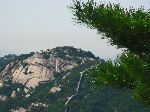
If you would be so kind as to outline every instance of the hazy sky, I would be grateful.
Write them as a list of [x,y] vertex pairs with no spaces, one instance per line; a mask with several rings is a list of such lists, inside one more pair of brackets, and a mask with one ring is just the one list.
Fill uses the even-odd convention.
[[[98,56],[99,56],[106,59],[110,58],[114,58],[120,51],[121,50],[116,50],[115,47],[111,47],[107,42],[106,40],[102,40],[100,39],[100,35],[98,35],[96,31],[87,28],[79,25],[74,25],[74,23],[72,19],[73,16],[70,9],[66,8],[72,3],[72,0],[0,0],[0,54],[5,51],[9,52],[20,53],[27,53],[32,51],[36,51],[43,50],[50,48],[53,48],[57,46],[72,46],[86,50],[90,50],[91,51]],[[102,2],[101,1],[119,3],[125,7],[133,6],[135,7],[144,6],[148,9],[150,6],[149,0],[95,0],[100,2]]]

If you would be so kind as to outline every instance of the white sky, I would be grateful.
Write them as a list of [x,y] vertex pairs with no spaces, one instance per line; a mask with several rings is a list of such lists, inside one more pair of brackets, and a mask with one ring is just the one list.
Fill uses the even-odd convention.
[[[53,48],[57,46],[72,46],[86,50],[92,51],[95,55],[105,59],[111,58],[114,59],[114,58],[120,51],[121,50],[116,50],[115,47],[111,47],[107,42],[106,40],[102,40],[100,39],[100,35],[98,35],[96,31],[87,28],[79,25],[74,25],[74,23],[72,19],[73,16],[70,9],[66,8],[72,3],[72,0],[0,0],[0,54],[1,54],[5,51],[7,51],[7,53],[16,53],[18,54],[23,53],[27,53],[32,51],[36,51],[43,50],[50,48]],[[115,3],[120,3],[124,7],[134,6],[135,7],[144,6],[148,9],[150,6],[149,0],[103,0],[103,1],[107,2],[109,1]],[[95,0],[100,2],[101,0]]]

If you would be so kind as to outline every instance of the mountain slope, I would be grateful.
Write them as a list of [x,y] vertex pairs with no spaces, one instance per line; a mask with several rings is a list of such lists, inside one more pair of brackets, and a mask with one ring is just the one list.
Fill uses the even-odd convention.
[[1,73],[1,81],[5,81],[5,79],[10,79],[14,82],[23,84],[24,85],[29,88],[35,88],[41,82],[42,82],[55,79],[54,78],[54,73],[69,70],[88,60],[93,60],[97,58],[90,52],[86,52],[80,49],[76,49],[72,47],[67,47],[67,46],[65,47],[58,47],[51,50],[48,49],[47,51],[41,51],[41,53],[32,53],[28,55],[23,55],[16,58],[9,64],[5,67],[5,68]]
[[[92,67],[105,61],[101,59],[95,57],[91,52],[87,52],[82,50],[71,47],[65,47],[58,47],[54,49],[45,51],[41,51],[41,53],[32,53],[32,55],[26,55],[22,57],[14,59],[11,63],[16,63],[12,65],[6,65],[12,67],[6,67],[1,73],[1,80],[3,84],[0,88],[0,112],[149,112],[150,108],[145,107],[138,103],[133,100],[132,97],[134,91],[126,88],[122,89],[110,87],[105,87],[94,89],[85,72]],[[31,81],[31,83],[24,83],[22,79],[26,78],[30,78],[32,76],[36,77],[37,82],[35,86],[35,81]],[[24,77],[19,78],[20,82],[18,80],[14,80],[14,73],[22,67],[22,69],[19,75],[24,76]],[[44,74],[46,70],[43,69],[44,66],[49,72],[46,74]],[[30,66],[38,66],[36,69]],[[27,67],[29,70],[24,71]],[[53,77],[52,79],[48,77],[47,76]],[[42,77],[46,77],[48,79],[44,80],[46,79]],[[26,66],[22,65],[26,63]],[[35,72],[37,73],[30,73]]]

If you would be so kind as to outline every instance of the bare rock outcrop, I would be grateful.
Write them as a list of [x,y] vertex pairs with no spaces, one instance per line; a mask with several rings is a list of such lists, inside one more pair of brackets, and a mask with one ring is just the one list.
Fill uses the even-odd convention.
[[50,93],[55,93],[61,91],[61,88],[59,87],[53,87],[50,89]]
[[0,87],[3,87],[3,83],[1,79],[0,82]]
[[35,102],[37,103],[31,103],[30,109],[32,107],[37,107],[41,106],[42,107],[46,107],[44,108],[48,107],[48,104],[44,103],[39,103]]
[[20,83],[24,85],[28,88],[34,88],[39,85],[39,83],[51,80],[55,79],[54,78],[54,73],[55,73],[68,70],[73,68],[77,66],[77,63],[72,61],[65,60],[58,57],[55,57],[51,55],[50,56],[49,58],[44,58],[44,54],[41,53],[37,54],[37,53],[32,56],[27,58],[27,59],[20,61],[16,62],[15,66],[13,63],[12,63],[6,66],[6,67],[1,74],[2,74],[3,78],[5,77],[3,76],[9,77],[7,76],[11,77],[12,81],[15,83]]
[[27,112],[27,109],[25,109],[21,107],[22,108],[20,108],[16,110],[15,111],[14,109],[10,111],[13,112]]
[[16,96],[16,91],[12,91],[11,96],[11,98],[15,98]]
[[39,83],[39,82],[43,81],[47,81],[53,79],[53,72],[47,68],[42,66],[32,65],[33,64],[26,66],[28,67],[23,68],[22,64],[19,69],[15,70],[16,71],[12,74],[13,78],[12,78],[14,82],[21,83],[25,85],[27,87],[33,87],[33,88],[37,86]]
[[2,101],[2,102],[7,100],[7,96],[3,95],[0,95],[0,101]]
[[[63,47],[58,47],[50,50],[44,51],[42,50],[39,54],[38,52],[25,55],[20,56],[6,66],[4,70],[0,73],[0,80],[5,81],[10,79],[12,82],[16,83],[20,83],[24,85],[28,88],[34,88],[37,86],[41,83],[54,79],[54,74],[57,73],[61,73],[59,72],[70,70],[76,67],[84,61],[93,60],[95,59],[94,55],[89,52],[83,51],[81,49],[77,49],[72,47],[65,46]],[[2,85],[1,83],[0,86]]]

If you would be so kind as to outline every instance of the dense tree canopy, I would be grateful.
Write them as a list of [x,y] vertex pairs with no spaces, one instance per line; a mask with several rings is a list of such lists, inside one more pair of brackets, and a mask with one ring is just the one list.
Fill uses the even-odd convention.
[[106,5],[102,3],[98,4],[99,5],[92,0],[85,3],[77,0],[78,1],[74,1],[74,5],[72,7],[74,16],[75,16],[78,23],[83,23],[87,25],[88,27],[92,28],[97,29],[99,33],[103,33],[105,36],[105,38],[109,39],[109,40],[112,45],[117,45],[119,49],[120,48],[127,48],[131,51],[141,56],[144,55],[148,55],[150,50],[150,11],[145,11],[142,7],[138,9],[131,8],[128,10],[123,8],[118,4],[108,4]]
[[112,62],[111,60],[99,65],[98,67],[92,69],[89,73],[91,80],[95,85],[100,86],[101,84],[110,85],[114,85],[120,87],[126,87],[130,88],[135,89],[135,98],[147,104],[150,104],[150,48],[150,10],[145,11],[143,7],[136,9],[135,9],[131,7],[127,9],[122,8],[119,4],[104,4],[102,3],[98,4],[92,0],[88,0],[87,2],[82,2],[78,0],[74,0],[76,1],[73,1],[73,5],[71,7],[74,16],[77,23],[86,25],[90,28],[93,29],[97,29],[98,33],[100,33],[104,35],[105,36],[101,38],[103,39],[104,38],[108,39],[111,45],[117,45],[118,48],[126,48],[127,50],[122,55],[122,56],[117,58],[115,62]]

